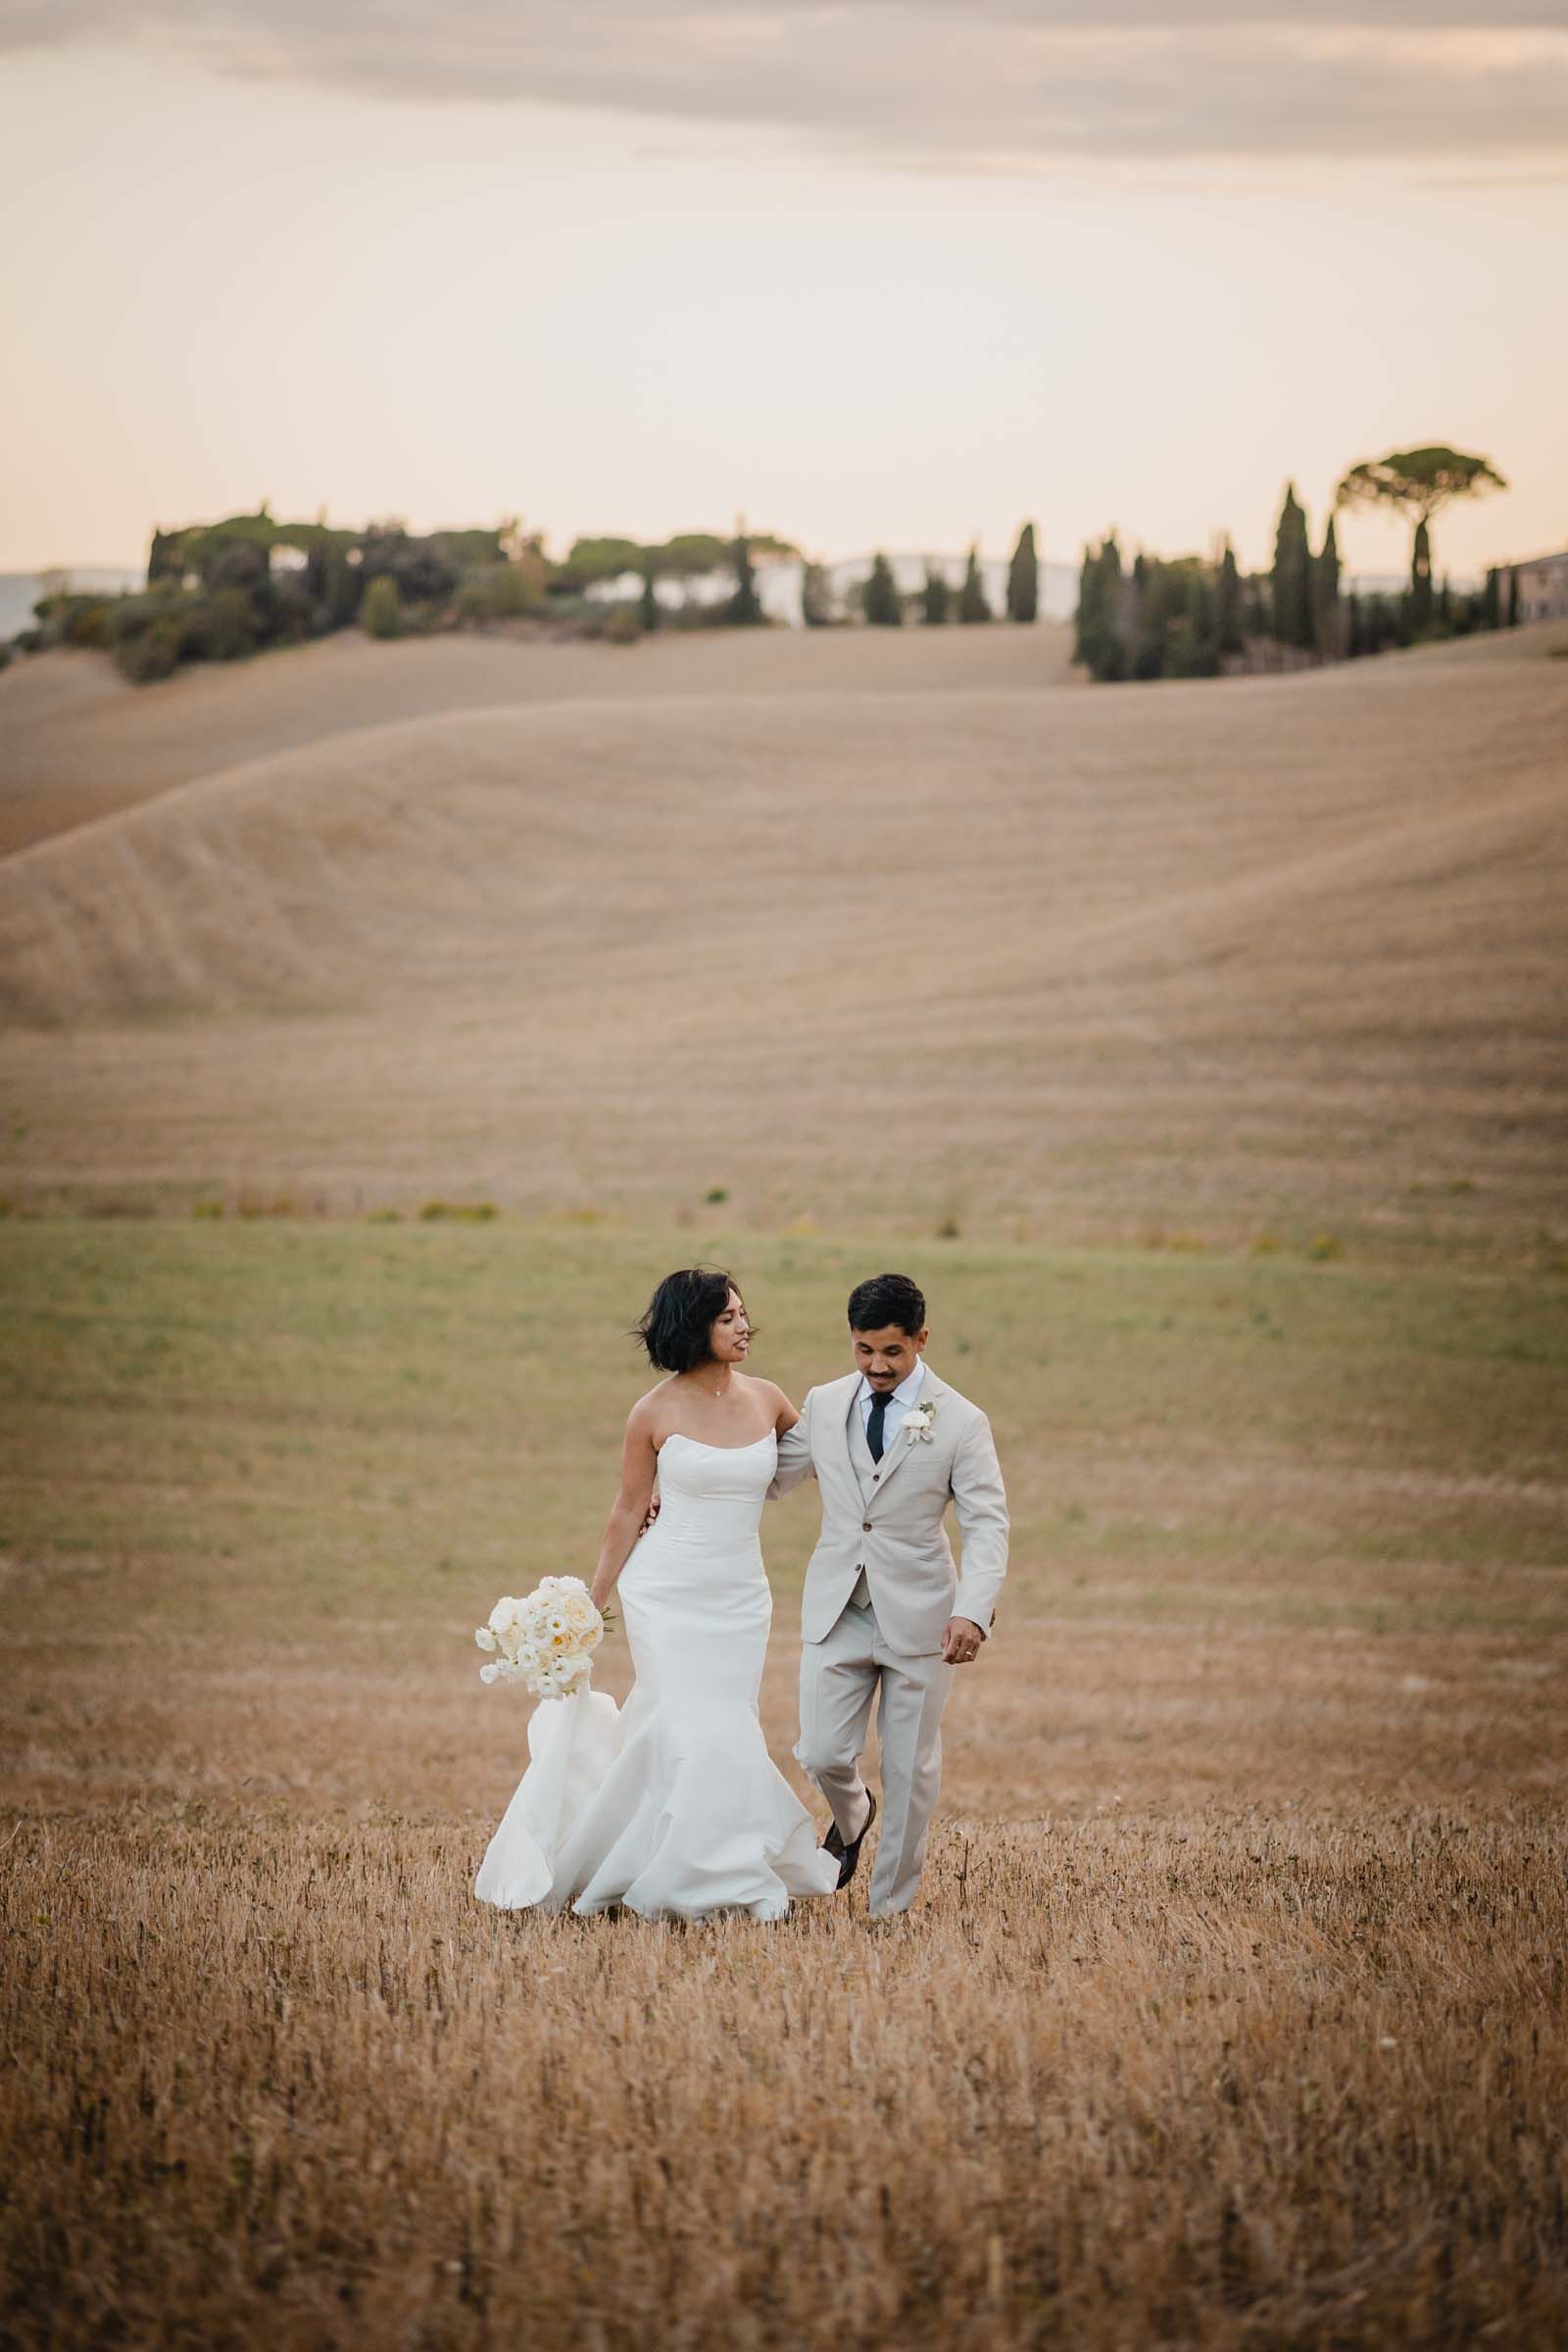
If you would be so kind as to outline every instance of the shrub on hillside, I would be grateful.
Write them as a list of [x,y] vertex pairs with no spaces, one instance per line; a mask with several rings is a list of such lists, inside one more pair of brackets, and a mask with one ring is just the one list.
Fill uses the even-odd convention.
[[193,658],[214,661],[241,660],[254,652],[262,640],[257,612],[249,594],[241,587],[226,587],[200,600],[189,609],[185,620],[185,648]]
[[204,585],[211,590],[253,590],[264,586],[270,578],[270,556],[268,548],[252,540],[234,539],[216,549],[204,574]]
[[539,583],[522,564],[510,563],[486,566],[462,583],[456,599],[459,620],[472,626],[521,616],[537,612],[544,601]]
[[389,574],[380,574],[370,580],[366,588],[360,610],[361,624],[367,635],[378,639],[393,639],[403,634],[403,614],[397,583]]
[[313,632],[323,635],[354,623],[362,591],[362,577],[359,568],[349,561],[349,549],[322,531],[309,549],[305,579],[313,604]]
[[371,581],[383,575],[390,579],[404,602],[446,602],[458,587],[459,571],[443,553],[438,539],[413,537],[399,524],[372,525],[360,540],[362,575]]
[[274,578],[255,601],[258,607],[262,633],[267,641],[287,644],[301,644],[317,633],[317,603],[309,580],[305,572],[290,572]]
[[156,682],[172,675],[183,657],[183,633],[180,622],[172,612],[166,612],[153,619],[149,625],[125,637],[115,649],[115,664],[129,682],[137,684]]
[[[137,683],[166,676],[189,651],[187,631],[193,602],[166,589],[125,596],[115,601],[110,619],[110,641],[116,664],[126,678]],[[143,640],[156,631],[156,643],[149,649],[144,647]]]
[[33,609],[39,625],[40,642],[44,647],[62,646],[105,650],[112,644],[113,617],[120,600],[99,594],[64,592],[40,599]]

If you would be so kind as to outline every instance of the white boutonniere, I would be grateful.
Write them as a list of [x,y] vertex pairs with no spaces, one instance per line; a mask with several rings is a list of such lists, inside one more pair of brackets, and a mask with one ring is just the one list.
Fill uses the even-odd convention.
[[904,1424],[904,1434],[907,1444],[932,1441],[932,1425],[936,1416],[937,1406],[935,1399],[926,1399],[908,1409]]

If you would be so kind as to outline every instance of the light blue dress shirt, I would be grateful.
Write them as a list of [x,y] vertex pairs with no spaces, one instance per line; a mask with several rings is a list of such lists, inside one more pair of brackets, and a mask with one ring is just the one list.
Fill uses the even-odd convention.
[[[883,1435],[884,1453],[890,1452],[907,1410],[916,1400],[925,1376],[925,1365],[922,1357],[910,1373],[890,1395],[884,1414]],[[875,1394],[863,1374],[858,1398],[863,1432],[868,1433],[871,1406]]]

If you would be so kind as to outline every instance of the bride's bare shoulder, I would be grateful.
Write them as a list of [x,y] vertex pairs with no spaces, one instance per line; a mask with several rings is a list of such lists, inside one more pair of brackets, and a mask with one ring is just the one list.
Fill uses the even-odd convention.
[[798,1410],[790,1396],[777,1383],[760,1376],[747,1377],[749,1387],[773,1417],[775,1426],[790,1427],[799,1417]]
[[661,1381],[636,1400],[627,1416],[627,1433],[649,1432],[661,1425],[668,1410],[668,1393],[674,1383],[672,1376]]

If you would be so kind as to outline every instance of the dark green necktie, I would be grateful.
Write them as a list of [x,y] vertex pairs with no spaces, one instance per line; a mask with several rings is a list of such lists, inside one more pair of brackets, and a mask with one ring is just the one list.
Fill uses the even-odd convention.
[[867,1443],[873,1460],[879,1462],[884,1454],[884,1426],[887,1407],[892,1398],[893,1392],[878,1392],[873,1394],[867,1431]]

